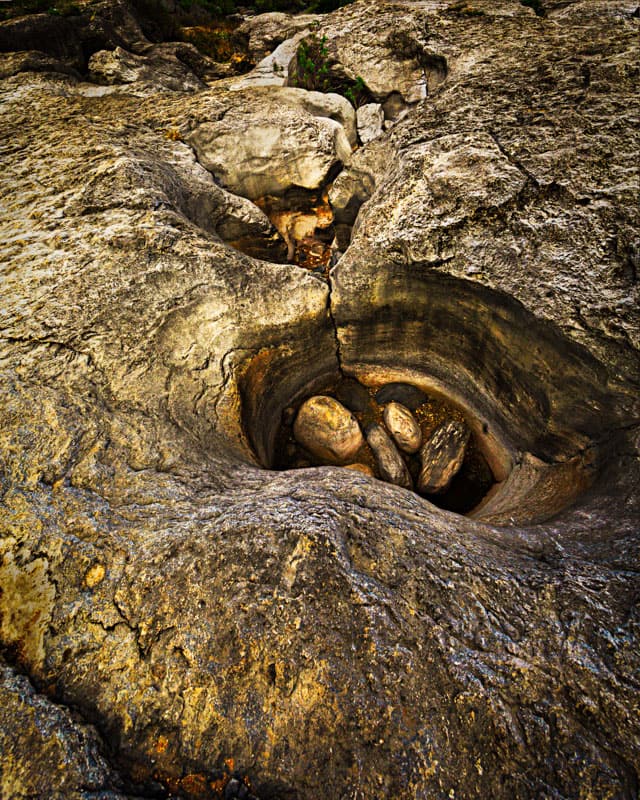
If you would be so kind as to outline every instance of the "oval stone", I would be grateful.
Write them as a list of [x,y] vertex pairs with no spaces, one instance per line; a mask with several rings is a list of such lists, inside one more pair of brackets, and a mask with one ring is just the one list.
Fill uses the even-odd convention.
[[343,405],[333,398],[327,396],[320,395],[312,397],[303,403],[298,412],[293,429],[295,439],[314,456],[329,463],[342,464],[353,461],[357,452],[364,444],[364,439],[357,421]]
[[422,440],[422,435],[420,427],[409,409],[397,402],[392,402],[385,406],[383,417],[386,427],[400,449],[409,454],[415,453],[419,450]]

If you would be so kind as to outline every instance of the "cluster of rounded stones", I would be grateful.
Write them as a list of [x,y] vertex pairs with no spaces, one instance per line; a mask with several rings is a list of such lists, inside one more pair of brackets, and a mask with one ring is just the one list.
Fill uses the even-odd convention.
[[[428,495],[437,495],[446,491],[463,464],[470,431],[463,421],[451,418],[441,423],[424,438],[421,425],[413,412],[427,401],[428,397],[417,387],[404,383],[388,383],[375,393],[375,402],[382,410],[382,420],[370,422],[363,429],[353,412],[366,416],[372,400],[366,388],[352,380],[336,392],[338,399],[327,395],[314,395],[301,404],[293,424],[293,435],[297,443],[322,463],[339,465],[378,477],[387,482]],[[363,457],[368,446],[374,457],[373,469]],[[419,461],[419,469],[410,470],[408,465],[415,465],[415,455]]]

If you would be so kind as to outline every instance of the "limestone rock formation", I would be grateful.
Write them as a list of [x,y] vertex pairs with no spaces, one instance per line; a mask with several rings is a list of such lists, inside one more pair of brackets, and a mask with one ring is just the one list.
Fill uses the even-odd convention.
[[98,83],[115,84],[126,84],[141,83],[146,88],[150,88],[156,91],[165,89],[172,91],[193,91],[200,88],[204,88],[204,84],[196,77],[191,69],[169,53],[155,59],[146,56],[133,54],[117,46],[113,51],[100,50],[92,55],[88,63],[89,74],[92,80]]
[[[620,0],[540,0],[540,14],[514,0],[359,2],[322,18],[316,35],[328,37],[332,75],[349,87],[359,75],[385,112],[386,133],[353,152],[341,122],[295,107],[278,86],[233,90],[234,78],[179,94],[152,80],[143,92],[92,83],[86,65],[95,52],[120,48],[141,57],[148,46],[134,13],[121,3],[91,4],[77,16],[2,23],[0,219],[0,643],[7,663],[0,686],[1,792],[45,797],[56,761],[62,797],[130,797],[221,797],[213,778],[229,758],[262,800],[365,798],[630,799],[638,794],[640,753],[638,572],[640,532],[640,339],[638,166],[637,3]],[[463,414],[496,484],[467,516],[441,510],[424,498],[342,466],[272,470],[283,411],[332,386],[345,374],[373,388],[401,382],[449,399]],[[246,255],[227,236],[272,235],[262,210],[248,203],[262,192],[336,179],[329,188],[343,250],[327,280],[299,266]]]
[[200,163],[211,172],[227,189],[241,196],[256,199],[264,195],[281,193],[295,186],[311,189],[319,187],[334,167],[350,160],[351,146],[343,125],[329,116],[325,106],[318,108],[311,97],[309,102],[301,101],[299,92],[286,89],[279,91],[276,87],[260,90],[256,88],[235,93],[222,115],[213,114],[192,130],[186,139],[197,154]]
[[383,132],[384,114],[381,104],[371,103],[364,105],[357,109],[357,125],[359,138],[364,145],[379,136]]
[[250,17],[239,26],[238,33],[245,34],[249,37],[249,53],[256,62],[260,61],[285,41],[292,38],[302,32],[308,32],[321,21],[322,16],[315,14],[304,14],[294,15],[282,12],[269,12]]
[[37,693],[26,677],[17,674],[4,662],[0,661],[0,765],[0,790],[3,798],[66,798],[73,800],[90,797],[105,800],[125,800],[122,778],[110,767],[105,756],[105,746],[94,728],[78,719],[68,710],[55,704],[44,696]]

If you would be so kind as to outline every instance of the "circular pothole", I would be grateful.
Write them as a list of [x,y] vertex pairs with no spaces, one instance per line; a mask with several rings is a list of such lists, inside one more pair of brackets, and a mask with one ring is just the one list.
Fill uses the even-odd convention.
[[[599,445],[615,422],[612,401],[601,365],[552,326],[530,315],[524,308],[507,297],[462,280],[425,274],[413,276],[410,288],[381,277],[373,298],[346,296],[342,286],[335,287],[329,301],[336,301],[340,350],[330,347],[336,332],[331,314],[319,325],[302,318],[299,325],[281,331],[277,342],[248,357],[237,372],[242,430],[257,462],[267,470],[307,469],[333,465],[370,472],[369,480],[381,479],[412,490],[431,504],[493,525],[534,524],[550,519],[576,503],[597,479]],[[446,487],[426,488],[420,482],[421,452],[399,454],[411,480],[391,478],[383,472],[368,433],[372,425],[390,434],[383,417],[390,397],[380,399],[380,389],[399,382],[424,392],[425,400],[410,409],[421,431],[421,447],[440,427],[459,421],[465,424],[468,436],[460,465]],[[367,401],[360,410],[352,404],[350,411],[367,445],[341,460],[313,452],[293,431],[302,405],[316,395],[328,397],[350,407],[347,389],[355,387]]]
[[[395,382],[379,385],[366,385],[353,378],[342,378],[284,408],[275,439],[270,467],[276,470],[298,469],[336,464],[415,491],[440,508],[466,515],[478,505],[496,482],[486,442],[473,432],[479,426],[469,420],[469,413],[434,393],[427,394],[411,383]],[[343,454],[323,451],[321,440],[324,433],[328,439],[335,438],[330,421],[320,419],[320,430],[305,430],[303,418],[307,409],[322,408],[324,398],[335,400],[334,404],[324,404],[330,411],[337,411],[355,431],[357,451]],[[461,432],[460,440],[456,441],[456,432]],[[408,428],[409,436],[402,435]]]

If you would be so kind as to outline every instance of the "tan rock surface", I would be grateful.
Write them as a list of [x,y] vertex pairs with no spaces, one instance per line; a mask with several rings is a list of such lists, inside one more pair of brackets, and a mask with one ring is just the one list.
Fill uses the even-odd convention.
[[220,118],[202,122],[188,135],[187,140],[197,153],[200,163],[215,175],[227,189],[244,197],[255,199],[267,194],[278,194],[294,186],[313,189],[322,184],[332,167],[349,160],[351,147],[343,126],[338,122],[324,115],[324,108],[319,115],[300,106],[298,94],[287,88],[280,94],[278,89],[266,87],[258,96],[258,88],[231,95],[228,111]]
[[[352,241],[326,283],[299,267],[250,258],[221,241],[220,227],[250,211],[214,181],[186,142],[204,124],[226,136],[258,116],[281,125],[291,106],[274,111],[278,90],[229,91],[229,81],[195,93],[114,94],[72,75],[31,69],[46,62],[9,58],[20,71],[0,81],[2,169],[0,173],[0,516],[2,649],[14,664],[0,687],[2,774],[21,778],[24,793],[47,796],[52,767],[67,798],[161,795],[188,770],[205,774],[232,756],[262,797],[337,798],[465,797],[528,800],[531,796],[629,798],[637,792],[640,757],[638,583],[640,512],[638,213],[637,3],[545,1],[545,18],[516,2],[444,2],[354,4],[322,21],[335,53],[358,48],[342,69],[363,76],[379,101],[394,90],[415,98],[426,81],[429,94],[382,136],[356,152],[348,169],[355,189],[342,207],[354,225]],[[371,387],[400,380],[443,392],[470,413],[500,485],[473,519],[442,512],[418,495],[332,467],[279,472],[268,468],[283,409],[336,380],[341,370]],[[329,125],[297,111],[296,147],[312,149],[315,175],[340,160]],[[21,32],[20,46],[79,72],[93,22],[68,50]],[[396,60],[384,37],[392,27],[406,30],[419,49],[405,48]],[[142,52],[122,33],[95,48]],[[381,58],[391,65],[374,79]]]
[[400,449],[407,453],[414,453],[419,450],[422,440],[422,435],[420,427],[415,418],[409,410],[399,403],[395,402],[391,402],[385,406],[383,414],[385,425]]

